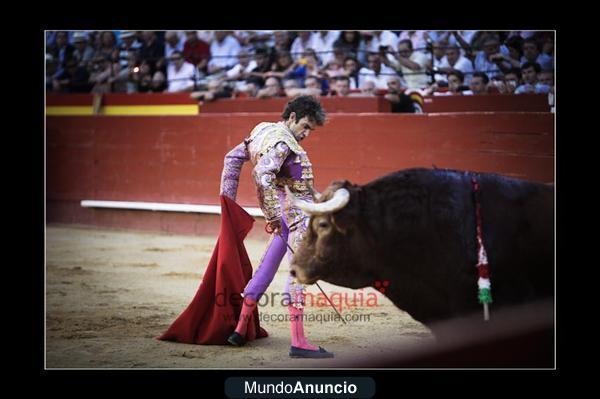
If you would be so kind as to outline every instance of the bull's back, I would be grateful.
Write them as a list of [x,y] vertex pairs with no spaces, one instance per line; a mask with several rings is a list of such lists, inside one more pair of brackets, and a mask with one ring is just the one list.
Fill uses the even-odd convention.
[[[421,169],[407,169],[384,176],[366,185],[376,203],[369,217],[385,227],[387,237],[380,240],[385,243],[386,259],[391,259],[390,268],[397,268],[402,264],[402,272],[411,267],[409,275],[418,276],[441,290],[448,289],[446,300],[433,303],[425,310],[422,303],[414,305],[416,314],[421,313],[423,321],[435,313],[434,308],[439,305],[442,313],[448,315],[468,312],[478,307],[473,298],[477,282],[477,249],[475,211],[472,177],[476,175],[480,185],[479,199],[481,207],[483,239],[487,252],[491,277],[494,306],[512,305],[541,299],[553,295],[554,279],[554,194],[552,186],[491,174],[472,174],[464,171]],[[402,300],[398,299],[397,303],[402,309]],[[422,302],[431,298],[421,298]]]

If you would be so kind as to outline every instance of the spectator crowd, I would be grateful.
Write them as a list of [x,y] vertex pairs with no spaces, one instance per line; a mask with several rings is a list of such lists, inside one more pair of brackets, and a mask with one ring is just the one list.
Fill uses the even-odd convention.
[[410,101],[408,96],[416,92],[419,96],[545,93],[554,94],[554,31],[267,31],[46,31],[46,90],[50,92],[71,93],[108,93],[189,92],[192,97],[202,101],[212,101],[219,98],[242,97],[269,98],[309,94],[317,96],[383,96],[393,103],[394,110],[401,112]]

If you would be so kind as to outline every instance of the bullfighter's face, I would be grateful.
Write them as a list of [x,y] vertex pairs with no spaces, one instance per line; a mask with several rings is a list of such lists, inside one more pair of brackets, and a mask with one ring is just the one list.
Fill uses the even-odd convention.
[[293,134],[295,138],[299,141],[301,141],[309,135],[316,127],[316,122],[312,119],[306,116],[298,119],[295,113],[293,111],[289,118],[286,122],[286,124]]

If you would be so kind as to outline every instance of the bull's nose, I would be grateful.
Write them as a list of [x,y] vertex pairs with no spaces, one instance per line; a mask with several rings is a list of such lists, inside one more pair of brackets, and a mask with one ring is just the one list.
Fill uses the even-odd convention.
[[290,272],[290,273],[292,277],[296,277],[296,273],[295,269],[292,269]]

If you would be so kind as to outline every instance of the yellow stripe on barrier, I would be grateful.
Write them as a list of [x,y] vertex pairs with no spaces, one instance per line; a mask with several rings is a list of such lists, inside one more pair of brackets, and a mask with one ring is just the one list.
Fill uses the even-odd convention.
[[193,104],[189,105],[185,104],[183,105],[138,105],[116,106],[106,106],[101,108],[100,113],[102,115],[110,115],[114,116],[121,115],[198,115],[198,104]]
[[87,115],[85,116],[93,115],[93,106],[46,106],[46,115],[51,116],[74,116]]
[[[115,106],[105,106],[100,109],[99,115],[113,116],[152,115],[198,115],[198,105],[194,104],[183,104],[181,105],[137,105]],[[46,106],[46,115],[51,116],[79,116],[83,115],[88,116],[94,115],[93,106]]]

